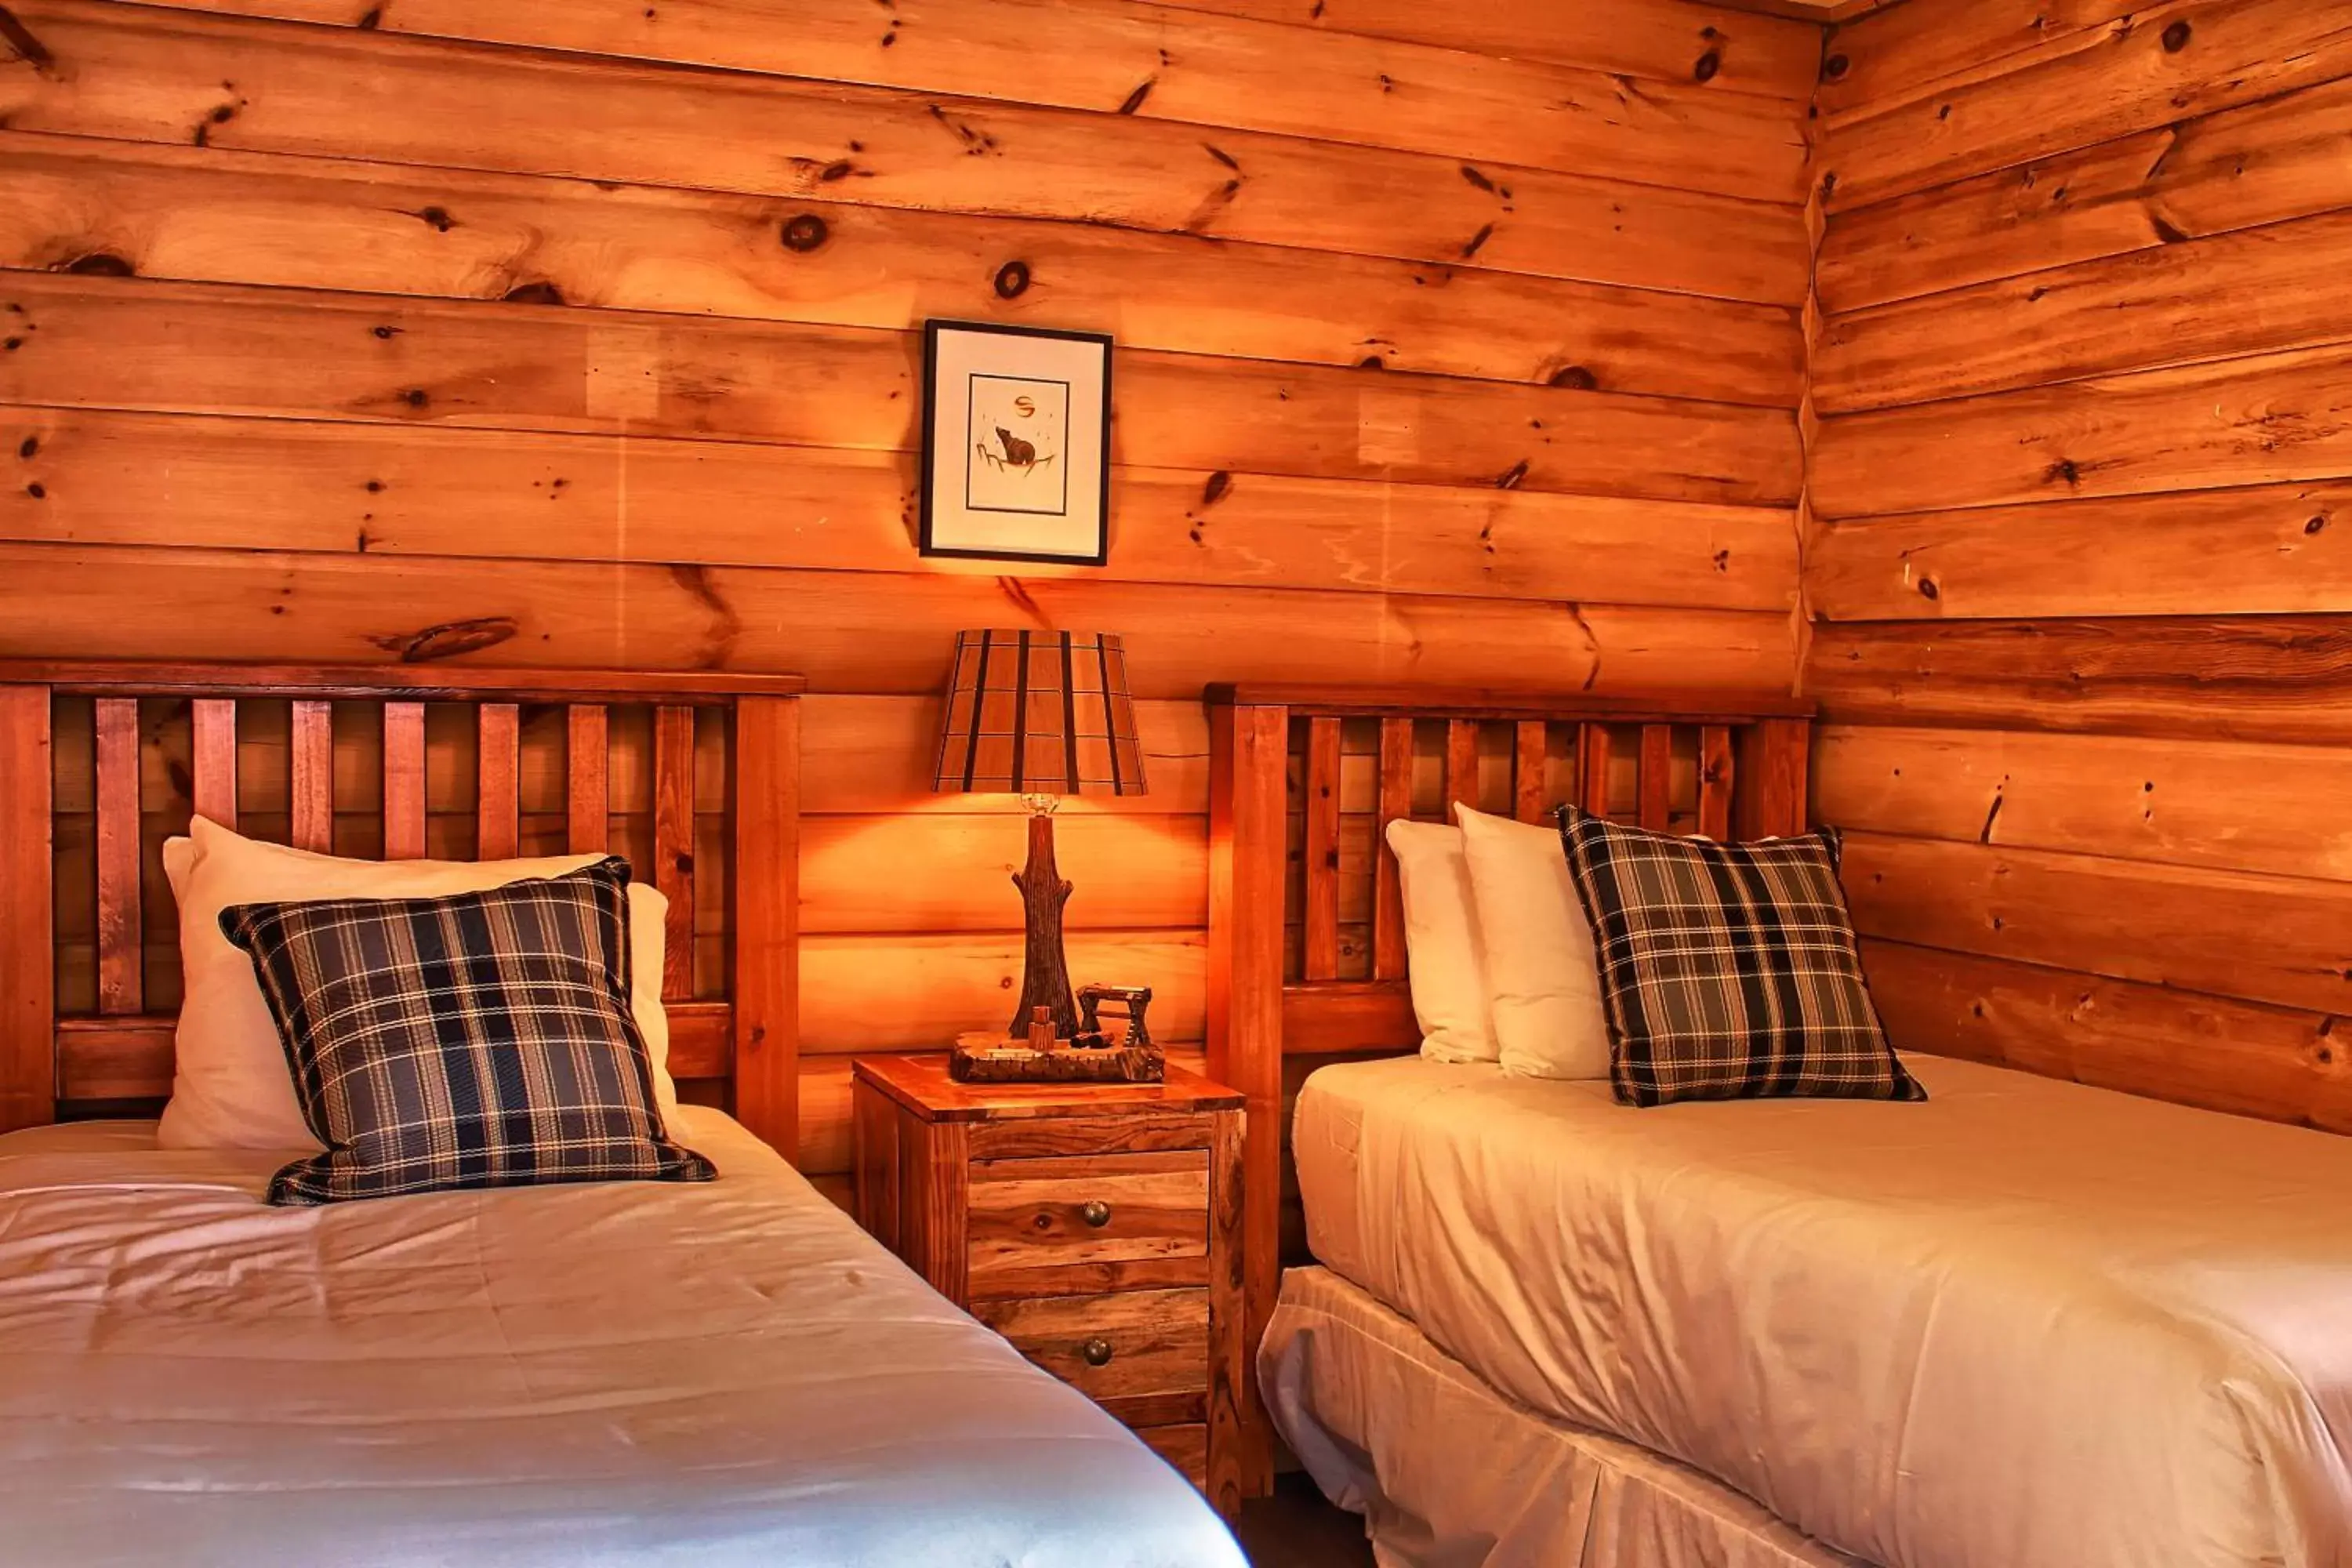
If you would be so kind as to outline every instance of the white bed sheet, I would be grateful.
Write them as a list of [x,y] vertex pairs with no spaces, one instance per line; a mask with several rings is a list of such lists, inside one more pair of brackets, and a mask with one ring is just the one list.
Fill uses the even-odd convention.
[[1365,1516],[1379,1568],[1870,1568],[1804,1537],[1750,1499],[1643,1447],[1538,1415],[1506,1399],[1433,1343],[1412,1324],[1327,1268],[1290,1268],[1257,1360],[1260,1383],[1278,1432],[1330,1500]]
[[935,1294],[734,1121],[687,1107],[677,1131],[720,1168],[716,1184],[552,1186],[271,1210],[259,1198],[280,1154],[156,1150],[149,1122],[50,1128],[0,1138],[0,1558],[11,1563],[783,1564],[850,1568],[1243,1568],[1228,1532],[1192,1487],[1117,1424]]
[[1890,1568],[2345,1567],[2352,1547],[2352,1140],[2193,1110],[1950,1059],[1907,1058],[1932,1096],[1924,1106],[1801,1100],[1622,1109],[1603,1085],[1507,1078],[1495,1068],[1403,1058],[1323,1068],[1301,1092],[1294,1137],[1311,1246],[1319,1259],[1405,1316],[1496,1390],[1533,1410],[1633,1440],[1727,1482],[1818,1539]]

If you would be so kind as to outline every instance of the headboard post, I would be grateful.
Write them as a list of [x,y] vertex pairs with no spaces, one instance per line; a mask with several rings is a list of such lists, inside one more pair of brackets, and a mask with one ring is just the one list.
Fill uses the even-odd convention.
[[55,1118],[56,1083],[53,944],[51,694],[46,684],[0,684],[0,1132],[46,1123]]
[[[1282,1004],[1288,709],[1279,704],[1252,705],[1213,700],[1209,712],[1211,746],[1209,944],[1207,1057],[1211,1075],[1246,1097],[1243,1162],[1244,1343],[1255,1351],[1271,1315],[1278,1284],[1280,1150],[1282,1107]],[[1242,1425],[1241,1490],[1244,1496],[1263,1496],[1272,1485],[1272,1435],[1254,1378],[1248,1380]]]
[[800,707],[793,698],[744,697],[737,702],[735,718],[736,917],[731,968],[734,1002],[733,1073],[737,1117],[754,1132],[796,1164],[799,1127],[799,1069],[797,1032],[798,924],[798,829],[800,790]]

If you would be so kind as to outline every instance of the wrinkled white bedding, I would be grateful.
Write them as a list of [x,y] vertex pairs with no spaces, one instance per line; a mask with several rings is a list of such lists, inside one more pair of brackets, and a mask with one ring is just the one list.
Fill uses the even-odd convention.
[[1803,1100],[1622,1109],[1603,1085],[1505,1078],[1496,1068],[1404,1058],[1323,1068],[1300,1095],[1295,1141],[1312,1248],[1495,1388],[1533,1410],[1632,1439],[1731,1484],[1817,1539],[1890,1568],[2346,1568],[2352,1551],[2352,1139],[2196,1111],[1955,1060],[1907,1058],[1931,1093],[1925,1106]]
[[258,1197],[281,1154],[154,1150],[152,1123],[46,1128],[0,1138],[0,1559],[9,1563],[774,1564],[867,1568],[1243,1568],[1226,1531],[1191,1486],[1114,1422],[936,1295],[740,1127],[717,1112],[687,1108],[677,1131],[720,1167],[717,1184],[557,1186],[272,1211]]

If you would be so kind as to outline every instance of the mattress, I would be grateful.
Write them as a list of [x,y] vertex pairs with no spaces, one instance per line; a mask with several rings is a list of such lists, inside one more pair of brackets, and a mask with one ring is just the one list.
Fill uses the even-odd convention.
[[49,1128],[0,1137],[0,1557],[25,1563],[631,1563],[1243,1568],[1229,1534],[1190,1484],[1113,1421],[930,1290],[743,1129],[721,1114],[687,1107],[677,1131],[719,1167],[715,1184],[551,1186],[275,1210],[259,1201],[278,1154],[155,1150],[149,1123]]
[[2352,1548],[2352,1140],[2193,1110],[1960,1061],[1906,1057],[1931,1095],[1924,1105],[1790,1100],[1622,1109],[1603,1084],[1537,1080],[1409,1058],[1323,1068],[1303,1089],[1294,1138],[1310,1243],[1318,1258],[1399,1313],[1504,1396],[1543,1415],[1630,1439],[1729,1484],[1820,1541],[1889,1568],[2151,1568],[2262,1563],[2343,1568]]
[[1804,1537],[1750,1499],[1637,1445],[1535,1414],[1506,1399],[1427,1340],[1413,1324],[1325,1268],[1289,1269],[1258,1357],[1259,1377],[1275,1426],[1329,1499],[1364,1516],[1380,1568],[1869,1568]]

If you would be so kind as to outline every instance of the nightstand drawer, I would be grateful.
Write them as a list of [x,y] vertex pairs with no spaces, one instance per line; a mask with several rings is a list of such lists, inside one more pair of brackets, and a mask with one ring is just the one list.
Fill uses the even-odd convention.
[[982,1302],[973,1309],[981,1321],[1005,1337],[1031,1361],[1118,1414],[1121,1402],[1205,1394],[1208,1383],[1209,1309],[1206,1290],[1128,1291],[1110,1295]]
[[1208,1252],[1209,1156],[1204,1150],[1070,1158],[981,1161],[971,1165],[967,1221],[970,1291],[975,1297],[1004,1294],[1006,1285],[1046,1270],[1086,1268],[1089,1266],[1201,1260],[1203,1271]]

